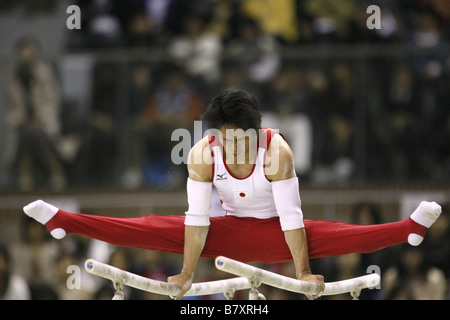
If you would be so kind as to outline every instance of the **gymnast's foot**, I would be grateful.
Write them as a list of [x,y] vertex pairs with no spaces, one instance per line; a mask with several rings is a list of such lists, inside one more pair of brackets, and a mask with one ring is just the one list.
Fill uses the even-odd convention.
[[[45,225],[58,213],[59,209],[41,200],[37,200],[29,204],[23,208],[23,212],[40,223]],[[66,235],[66,231],[61,228],[55,228],[50,232],[53,237],[57,239],[62,239]]]
[[[415,222],[421,226],[426,228],[426,229],[430,228],[433,223],[437,220],[441,213],[441,206],[434,202],[430,202],[422,201],[416,209],[411,215],[410,218]],[[423,240],[424,234],[422,231],[422,234],[410,233],[408,237],[408,243],[414,246],[419,245]]]

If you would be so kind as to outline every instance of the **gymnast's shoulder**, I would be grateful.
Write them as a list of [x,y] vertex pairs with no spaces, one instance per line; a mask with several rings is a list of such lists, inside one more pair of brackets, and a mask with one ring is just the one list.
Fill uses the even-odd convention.
[[194,180],[208,182],[212,181],[212,166],[213,162],[209,140],[208,136],[207,136],[197,142],[191,149],[188,156],[187,167],[190,178]]

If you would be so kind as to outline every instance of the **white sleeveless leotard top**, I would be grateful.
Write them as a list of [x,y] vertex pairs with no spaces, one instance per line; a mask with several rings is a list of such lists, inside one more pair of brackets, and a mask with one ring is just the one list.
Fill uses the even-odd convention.
[[266,219],[278,216],[272,192],[272,186],[265,174],[264,167],[266,152],[272,138],[277,132],[267,128],[263,128],[259,137],[259,143],[255,163],[251,172],[246,178],[238,178],[233,175],[226,165],[223,152],[223,147],[221,143],[211,135],[209,137],[209,143],[213,160],[213,183],[218,192],[223,209],[226,215],[231,215],[239,217],[251,217],[261,219]]

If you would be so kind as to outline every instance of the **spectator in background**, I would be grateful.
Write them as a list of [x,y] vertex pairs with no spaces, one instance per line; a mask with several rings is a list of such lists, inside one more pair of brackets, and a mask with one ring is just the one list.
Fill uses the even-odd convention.
[[427,48],[436,46],[444,41],[438,19],[432,14],[428,12],[420,12],[415,17],[415,21],[411,35],[411,41],[419,47]]
[[81,29],[74,34],[82,33],[82,40],[76,45],[92,48],[117,47],[122,46],[125,42],[125,23],[122,18],[124,14],[129,14],[129,10],[136,11],[136,5],[135,1],[128,1],[128,11],[123,5],[124,0],[78,0],[77,6],[80,6],[81,12],[82,24]]
[[[229,51],[231,55],[235,60],[237,65],[242,71],[250,82],[259,87],[255,92],[257,96],[259,96],[261,101],[267,101],[268,97],[266,96],[269,92],[271,82],[280,70],[281,64],[281,59],[278,46],[273,36],[263,33],[257,21],[250,19],[244,19],[239,28],[239,37],[229,43]],[[264,104],[260,108],[265,109]]]
[[327,117],[324,123],[325,127],[319,134],[316,140],[314,147],[315,167],[312,174],[312,179],[314,183],[325,184],[345,184],[353,177],[355,170],[355,161],[353,151],[354,128],[352,122],[344,116],[338,113],[333,113]]
[[239,35],[239,29],[241,22],[245,17],[245,15],[242,11],[242,0],[218,0],[211,13],[211,18],[210,27],[211,31],[217,34],[221,39],[226,46],[230,40],[236,39]]
[[292,43],[298,40],[299,34],[297,11],[297,0],[286,0],[282,1],[276,0],[265,0],[262,4],[260,0],[244,0],[242,3],[242,10],[245,15],[254,20],[257,21],[260,26],[263,33],[271,36],[285,43]]
[[174,68],[169,67],[164,77],[163,83],[154,93],[149,103],[143,111],[143,115],[149,122],[170,124],[176,127],[184,127],[191,126],[196,119],[197,121],[199,116],[203,109],[203,102],[195,87],[190,84],[189,77],[176,67]]
[[142,173],[146,175],[145,179],[150,186],[173,187],[179,185],[182,174],[178,167],[171,160],[171,151],[175,144],[171,142],[172,131],[181,128],[190,130],[193,126],[194,121],[199,119],[199,116],[203,110],[203,100],[197,89],[189,83],[189,77],[176,67],[170,67],[164,70],[163,83],[154,91],[148,102],[142,109],[139,117],[135,118],[130,129],[130,153],[127,168],[126,178],[124,182],[126,187],[138,187],[142,185]]
[[302,2],[301,9],[304,13],[310,17],[312,28],[316,41],[322,42],[339,42],[348,41],[352,36],[352,26],[356,17],[358,16],[358,1],[352,0],[332,1],[334,0],[307,0]]
[[329,114],[329,110],[330,106],[333,106],[333,102],[332,96],[328,93],[331,89],[331,85],[329,77],[325,71],[323,67],[315,67],[305,73],[306,78],[306,82],[308,86],[309,104],[312,107],[310,115],[315,123],[315,133],[318,134],[317,128],[318,130],[322,127],[324,115]]
[[168,52],[178,66],[182,67],[187,74],[197,83],[206,87],[213,85],[219,81],[221,74],[221,70],[220,61],[223,48],[220,38],[216,34],[209,31],[208,27],[203,18],[197,15],[187,16],[184,22],[184,31],[181,35],[176,37],[169,43]]
[[163,35],[161,31],[161,26],[157,25],[144,13],[138,13],[131,18],[127,25],[126,34],[126,44],[127,48],[138,50],[141,49],[143,50],[164,45],[165,40]]
[[142,3],[143,8],[148,19],[152,25],[152,29],[157,33],[162,33],[164,28],[166,24],[167,17],[169,16],[171,8],[177,2],[173,0],[143,0]]
[[271,95],[273,98],[273,106],[278,113],[283,114],[292,114],[301,113],[311,118],[312,118],[315,113],[315,106],[311,105],[309,101],[309,91],[305,69],[305,68],[296,63],[290,64],[286,64],[274,78],[271,84],[272,91]]
[[306,78],[304,70],[296,65],[288,65],[275,77],[270,86],[272,89],[271,96],[274,101],[265,102],[272,107],[263,113],[263,125],[269,127],[279,129],[292,148],[295,158],[295,169],[298,175],[302,177],[310,173],[312,156],[313,142],[313,135],[312,116],[314,112],[314,107],[308,102],[309,92],[306,82]]
[[422,248],[407,246],[401,246],[401,250],[399,253],[399,261],[398,265],[392,267],[385,272],[383,274],[381,287],[383,291],[383,298],[389,300],[441,300],[447,298],[448,285],[444,273],[440,268],[426,265],[426,255]]
[[78,156],[75,177],[81,179],[80,183],[85,183],[90,186],[99,185],[113,185],[116,181],[116,175],[117,163],[119,154],[118,149],[118,127],[121,119],[119,111],[123,110],[119,104],[120,101],[115,94],[120,88],[121,82],[120,68],[122,65],[118,63],[102,61],[95,64],[93,71],[93,91],[92,104],[86,127],[83,133],[83,139]]
[[330,72],[329,78],[330,84],[330,89],[328,94],[333,102],[328,108],[329,113],[339,113],[348,119],[352,119],[355,109],[355,97],[358,93],[358,85],[354,71],[351,67],[351,64],[344,61],[338,61],[331,64],[329,68]]
[[143,62],[139,62],[130,66],[129,92],[128,127],[127,131],[129,135],[127,139],[129,141],[128,148],[125,171],[123,174],[121,183],[126,187],[132,188],[142,185],[143,181],[143,176],[142,172],[144,152],[145,146],[135,139],[141,136],[140,132],[145,125],[142,116],[143,111],[151,101],[154,94],[155,78],[157,73],[152,70],[149,64]]
[[48,234],[45,234],[40,226],[34,222],[30,222],[29,219],[22,219],[20,229],[22,232],[20,240],[10,244],[10,249],[13,266],[15,272],[22,277],[29,283],[33,298],[41,298],[44,289],[53,287],[55,279],[56,270],[56,260],[60,250],[60,245],[50,241]]
[[[440,94],[440,85],[446,76],[445,61],[449,55],[441,55],[434,53],[413,57],[411,63],[411,69],[416,83],[414,89],[415,95],[411,98],[415,103],[415,107],[413,110],[416,120],[413,124],[411,148],[415,155],[412,171],[416,175],[411,178],[433,178],[438,175],[432,173],[435,163],[434,154],[436,137],[436,133],[440,128],[443,111],[448,113],[445,103],[443,105]],[[439,8],[437,1],[421,1],[420,11],[415,13],[412,17],[412,28],[410,40],[416,47],[423,48],[434,48],[445,43],[447,39],[444,33],[446,23],[439,14],[444,15],[444,8]],[[448,92],[448,88],[444,89]]]
[[414,164],[418,161],[414,151],[420,141],[415,139],[413,134],[416,129],[417,122],[418,100],[416,96],[418,89],[411,69],[406,65],[400,65],[391,72],[390,85],[387,94],[386,104],[380,116],[384,118],[383,125],[376,128],[378,137],[382,146],[380,150],[384,155],[386,172],[385,175],[393,179],[404,179],[416,173],[414,170]]
[[[39,59],[39,42],[32,38],[27,37],[18,41],[15,52],[17,60],[9,80],[7,90],[8,102],[6,106],[6,118],[11,130],[9,162],[18,173],[18,184],[21,190],[27,191],[42,186],[49,181],[51,189],[62,190],[66,185],[66,174],[61,160],[57,152],[57,142],[60,132],[60,120],[59,116],[60,106],[60,95],[55,76],[50,66]],[[44,178],[38,175],[42,172],[46,172]]]
[[436,267],[440,269],[444,272],[447,279],[450,279],[450,229],[449,204],[442,206],[443,209],[439,221],[429,232],[426,239],[423,243],[423,250],[426,256],[425,262],[428,267]]
[[130,21],[127,30],[127,47],[135,49],[140,49],[149,47],[154,46],[157,40],[157,36],[156,32],[152,23],[145,14],[136,14]]
[[147,105],[150,101],[154,93],[154,89],[156,80],[157,72],[153,70],[151,65],[149,63],[137,61],[130,66],[129,93],[129,110],[128,114],[132,121],[141,116],[141,112]]
[[379,179],[382,181],[388,179],[400,180],[409,177],[413,174],[417,174],[418,170],[412,169],[419,156],[414,150],[420,142],[413,135],[417,129],[415,125],[417,116],[419,90],[410,65],[406,63],[390,64],[390,60],[381,59],[378,63],[374,63],[373,68],[379,70],[376,79],[377,84],[374,88],[374,92],[379,92],[378,97],[377,106],[371,109],[369,120],[370,124],[369,135],[370,143],[368,143],[370,155],[368,159],[368,166],[371,172],[371,178],[375,180]]
[[0,300],[27,300],[31,299],[30,289],[26,280],[22,277],[14,273],[12,264],[8,250],[5,246],[0,246]]
[[433,161],[431,178],[435,181],[447,181],[447,179],[450,175],[450,150],[448,147],[448,141],[450,141],[450,58],[448,58],[446,64],[443,75],[440,80],[437,86],[438,90],[437,91],[440,104],[438,111],[436,114],[433,131],[429,133],[429,143],[433,145],[433,152],[432,161]]

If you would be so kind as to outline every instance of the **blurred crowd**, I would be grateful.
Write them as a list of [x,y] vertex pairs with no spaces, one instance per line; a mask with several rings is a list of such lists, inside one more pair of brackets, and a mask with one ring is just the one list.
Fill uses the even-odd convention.
[[[161,281],[166,281],[167,277],[178,273],[182,263],[182,255],[170,254],[129,248],[115,247],[99,241],[76,235],[71,235],[61,240],[56,240],[51,237],[45,227],[24,215],[21,238],[19,242],[0,246],[0,299],[100,299],[109,300],[113,298],[115,290],[111,281],[87,274],[84,270],[85,259],[92,258],[130,272]],[[323,274],[327,283],[356,277],[375,272],[379,272],[381,276],[381,284],[375,288],[362,290],[359,298],[367,300],[441,300],[450,298],[450,223],[447,203],[443,208],[443,213],[427,234],[422,244],[418,247],[402,244],[380,250],[373,253],[345,255],[311,260],[311,267],[314,273]],[[351,217],[347,222],[361,224],[383,223],[383,213],[378,206],[364,202],[354,206]],[[231,276],[216,269],[213,259],[201,258],[196,274],[195,282],[211,281],[229,278]],[[269,300],[301,300],[306,298],[302,295],[263,285],[257,289]],[[126,286],[123,291],[126,299],[144,300],[169,299],[169,297],[141,291]],[[253,265],[284,275],[292,277],[295,271],[292,263],[287,263],[268,265],[253,263]],[[208,296],[186,297],[184,299],[226,299],[223,294]],[[335,296],[324,296],[319,299],[353,299],[349,293]],[[248,290],[235,292],[234,299],[248,300]],[[80,267],[76,271],[73,266]]]
[[[352,43],[382,41],[414,42],[422,46],[433,46],[448,36],[450,11],[447,0],[400,0],[396,1],[380,0],[341,0],[337,1],[325,0],[288,0],[281,2],[274,0],[91,0],[74,0],[69,3],[80,7],[82,23],[79,37],[70,37],[69,42],[73,48],[153,46],[167,45],[177,36],[186,36],[192,32],[192,19],[199,16],[213,37],[217,37],[224,44],[242,37],[243,26],[250,20],[257,22],[262,32],[284,45],[324,42],[347,42]],[[0,0],[0,12],[9,12],[21,7],[27,16],[52,15],[56,10],[59,0]],[[380,8],[382,27],[374,32],[367,27],[367,19],[374,12],[367,8],[373,4]]]
[[[450,59],[447,52],[450,33],[450,7],[447,0],[282,0],[73,0],[81,8],[82,28],[68,32],[65,47],[66,55],[91,54],[94,58],[84,67],[88,72],[63,73],[60,62],[47,59],[46,50],[35,37],[22,37],[12,49],[15,60],[4,89],[6,98],[0,119],[7,124],[7,139],[0,139],[5,176],[0,178],[0,189],[26,191],[42,190],[63,191],[72,188],[134,188],[149,187],[161,189],[184,188],[186,179],[185,166],[171,162],[171,152],[178,141],[172,141],[171,134],[177,127],[192,130],[208,102],[219,90],[237,88],[249,90],[258,98],[263,114],[263,123],[283,132],[296,156],[296,170],[305,185],[345,185],[353,182],[447,184],[450,173]],[[24,219],[22,241],[0,246],[0,299],[111,299],[115,291],[111,284],[83,273],[81,290],[67,290],[67,266],[83,264],[85,258],[98,256],[109,264],[162,281],[180,270],[180,256],[114,247],[74,235],[58,242],[50,238],[46,230],[32,221]],[[449,222],[447,206],[443,215],[429,232],[421,246],[400,245],[371,254],[356,254],[311,261],[314,272],[324,274],[327,282],[365,274],[369,265],[379,266],[382,272],[381,290],[363,290],[362,299],[448,299],[450,272]],[[0,0],[0,12],[12,11],[22,5],[31,16],[54,14],[57,0]],[[381,223],[383,215],[376,206],[365,204],[355,208],[354,223]],[[366,8],[374,4],[381,8],[381,29],[368,29]],[[204,260],[197,276],[197,281],[215,280],[224,276]],[[67,97],[61,88],[68,79],[87,90],[78,99]],[[302,299],[298,295],[262,286],[261,291],[269,299]],[[153,299],[162,297],[127,288],[126,298]],[[292,275],[292,264],[263,266],[281,274]],[[369,52],[366,48],[389,48],[389,52]],[[353,47],[366,50],[362,56],[347,50]],[[244,293],[236,293],[238,298],[247,298]],[[80,101],[88,101],[85,109]]]
[[[2,178],[2,187],[32,190],[37,187],[63,190],[68,187],[102,186],[171,188],[184,186],[185,169],[171,162],[171,152],[178,141],[171,141],[171,134],[177,128],[191,129],[211,98],[221,90],[231,88],[247,89],[257,97],[264,115],[263,123],[284,133],[297,159],[296,170],[305,183],[324,185],[357,182],[406,182],[445,183],[450,170],[450,160],[447,146],[450,136],[450,60],[447,53],[438,50],[449,43],[450,11],[446,1],[432,0],[401,1],[309,0],[264,1],[264,6],[253,0],[188,1],[182,0],[75,0],[81,11],[81,30],[70,30],[66,38],[66,53],[92,53],[96,59],[74,72],[64,74],[63,62],[48,61],[37,39],[22,37],[13,50],[15,59],[7,87],[7,100],[2,117],[8,124],[8,138],[4,140],[8,179]],[[333,58],[333,51],[344,45],[398,45],[409,50],[426,50],[415,54],[393,51],[392,55],[366,51],[362,58],[346,51]],[[1,1],[0,10],[13,10],[17,6],[26,6],[29,15],[52,14],[56,1]],[[378,5],[381,11],[381,29],[369,29],[366,24],[369,14],[366,10],[370,3]],[[79,100],[63,95],[62,84],[85,88],[77,93]],[[128,50],[124,60],[107,54]],[[313,50],[324,53],[326,58],[316,58]],[[373,46],[374,50],[383,50],[383,46]]]

